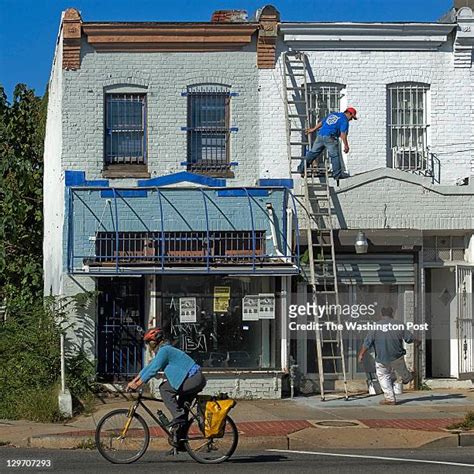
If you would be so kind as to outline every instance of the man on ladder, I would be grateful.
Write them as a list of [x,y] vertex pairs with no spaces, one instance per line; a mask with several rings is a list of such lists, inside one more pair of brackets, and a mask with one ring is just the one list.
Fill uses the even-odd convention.
[[349,123],[352,119],[357,120],[357,113],[356,109],[352,107],[348,107],[344,112],[331,113],[322,120],[315,126],[306,130],[307,134],[319,131],[316,139],[311,149],[306,154],[296,170],[304,177],[305,167],[309,167],[313,161],[317,159],[326,148],[331,161],[333,178],[337,180],[347,178],[347,174],[342,172],[341,159],[339,149],[339,136],[342,140],[344,145],[344,153],[349,153],[349,145],[347,136],[349,129]]

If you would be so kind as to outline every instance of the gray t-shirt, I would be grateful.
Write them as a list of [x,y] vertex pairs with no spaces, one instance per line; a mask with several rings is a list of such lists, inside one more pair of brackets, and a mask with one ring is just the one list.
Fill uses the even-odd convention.
[[403,346],[403,340],[407,343],[413,343],[415,339],[413,334],[409,331],[405,329],[389,329],[389,325],[397,325],[402,324],[391,318],[384,317],[377,323],[389,330],[384,331],[382,328],[369,332],[364,341],[363,345],[366,349],[370,349],[372,346],[375,350],[375,360],[380,363],[387,364],[405,355],[406,352]]

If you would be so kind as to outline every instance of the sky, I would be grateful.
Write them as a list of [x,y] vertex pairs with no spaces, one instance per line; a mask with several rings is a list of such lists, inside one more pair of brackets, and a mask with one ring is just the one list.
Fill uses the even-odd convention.
[[[251,17],[258,8],[265,5],[265,0],[129,0],[0,0],[0,84],[4,87],[10,101],[16,83],[24,83],[35,90],[38,95],[42,95],[46,88],[50,73],[61,12],[71,6],[81,11],[83,21],[209,21],[213,11],[220,9],[245,9]],[[280,11],[282,21],[359,21],[363,22],[394,21],[403,21],[426,22],[435,21],[452,7],[453,0],[275,0],[266,0]]]

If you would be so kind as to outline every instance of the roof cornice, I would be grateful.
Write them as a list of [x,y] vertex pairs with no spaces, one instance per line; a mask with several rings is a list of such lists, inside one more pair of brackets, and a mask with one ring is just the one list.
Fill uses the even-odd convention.
[[87,37],[87,42],[98,51],[122,51],[133,50],[134,52],[143,51],[219,51],[234,50],[251,43],[253,34],[257,31],[258,25],[250,23],[225,23],[221,24],[211,23],[128,23],[82,23],[82,31]]
[[315,49],[340,50],[430,50],[438,48],[448,40],[448,35],[456,28],[456,24],[435,23],[346,23],[281,23],[280,29],[284,42],[291,47],[309,50]]

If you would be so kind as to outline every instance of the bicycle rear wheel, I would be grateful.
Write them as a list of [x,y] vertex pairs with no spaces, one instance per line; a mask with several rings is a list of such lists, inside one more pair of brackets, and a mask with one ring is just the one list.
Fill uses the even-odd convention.
[[190,422],[184,442],[184,446],[191,457],[199,463],[208,464],[216,464],[224,462],[232,456],[238,444],[238,431],[234,421],[227,415],[224,436],[219,438],[208,438],[202,433],[196,420],[194,419]]
[[119,409],[106,414],[100,421],[97,426],[95,435],[96,445],[99,452],[102,456],[110,462],[120,464],[127,464],[137,461],[146,451],[148,447],[150,436],[149,429],[145,421],[140,415],[136,414],[130,419],[128,409]]

